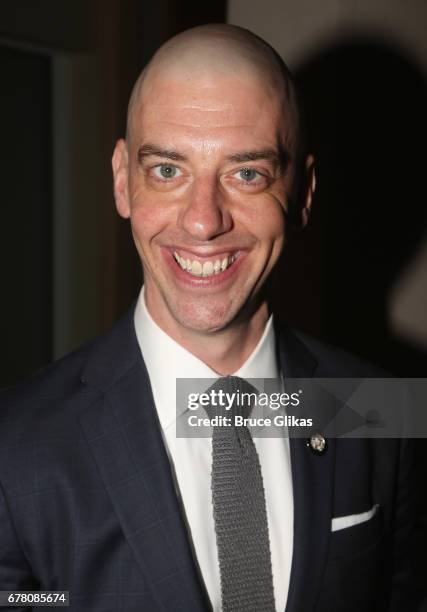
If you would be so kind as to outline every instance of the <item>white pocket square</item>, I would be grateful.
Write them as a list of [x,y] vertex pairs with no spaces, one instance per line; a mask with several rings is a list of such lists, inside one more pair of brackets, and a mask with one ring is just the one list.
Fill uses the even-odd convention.
[[380,504],[375,504],[371,509],[367,511],[362,513],[339,517],[333,518],[331,522],[331,530],[332,532],[348,528],[367,521],[371,519],[377,512]]

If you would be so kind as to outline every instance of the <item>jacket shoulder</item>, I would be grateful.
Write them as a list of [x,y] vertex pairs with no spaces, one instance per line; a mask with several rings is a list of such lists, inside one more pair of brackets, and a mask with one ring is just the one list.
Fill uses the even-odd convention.
[[[0,393],[0,405],[11,402],[24,402],[28,400],[62,398],[74,393],[85,381],[88,370],[94,386],[106,380],[112,383],[120,374],[122,369],[128,367],[128,361],[136,360],[136,339],[133,327],[133,309],[130,309],[106,332],[91,340],[59,359],[42,368],[18,385],[4,389]],[[98,375],[106,370],[104,378]]]
[[316,363],[314,375],[317,377],[330,378],[387,378],[392,375],[380,367],[346,350],[315,338],[299,330],[287,328],[283,331],[286,344],[292,344],[298,346],[300,350],[306,351]]
[[80,382],[81,371],[93,344],[92,342],[79,348],[56,361],[44,367],[16,386],[3,389],[0,393],[0,446],[33,440],[44,436],[61,435],[67,430],[67,422],[73,410],[77,409],[91,399]]

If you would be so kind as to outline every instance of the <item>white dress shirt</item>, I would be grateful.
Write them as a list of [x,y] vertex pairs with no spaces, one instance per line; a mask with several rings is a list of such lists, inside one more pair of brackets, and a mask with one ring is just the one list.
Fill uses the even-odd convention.
[[[148,372],[164,440],[184,510],[200,572],[205,584],[214,612],[221,611],[220,574],[211,495],[212,438],[176,438],[176,378],[218,378],[218,374],[167,335],[154,321],[147,310],[142,289],[135,310],[134,320],[137,338]],[[269,532],[276,611],[281,612],[285,610],[288,592],[293,546],[293,497],[289,442],[287,438],[253,437],[259,457],[264,485]],[[246,378],[279,378],[275,347],[274,327],[271,316],[262,336],[249,358],[234,375]]]

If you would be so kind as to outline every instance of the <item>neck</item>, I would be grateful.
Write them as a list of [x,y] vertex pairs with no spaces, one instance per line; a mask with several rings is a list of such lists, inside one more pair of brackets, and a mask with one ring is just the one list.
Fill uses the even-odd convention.
[[267,302],[263,302],[247,317],[242,317],[224,329],[211,333],[205,333],[201,331],[186,328],[168,318],[159,319],[156,315],[156,311],[150,308],[149,301],[146,301],[146,306],[151,316],[158,326],[174,340],[220,375],[230,375],[237,371],[246,361],[258,343],[264,331],[269,315]]

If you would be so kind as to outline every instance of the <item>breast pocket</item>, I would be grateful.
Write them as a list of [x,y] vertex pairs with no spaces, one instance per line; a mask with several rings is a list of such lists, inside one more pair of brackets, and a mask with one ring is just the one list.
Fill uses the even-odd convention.
[[332,520],[329,557],[334,558],[344,556],[352,556],[363,552],[376,545],[381,541],[383,530],[383,524],[381,508],[377,503],[374,507],[363,513],[346,517],[338,517]]
[[324,582],[316,611],[321,612],[365,612],[372,612],[381,609],[380,604],[383,593],[384,579],[384,542],[382,507],[378,507],[372,517],[368,520],[331,532],[328,560],[324,577]]

